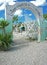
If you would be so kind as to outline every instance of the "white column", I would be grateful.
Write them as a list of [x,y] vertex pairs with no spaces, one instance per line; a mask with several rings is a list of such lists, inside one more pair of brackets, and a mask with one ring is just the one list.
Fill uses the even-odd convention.
[[6,0],[5,1],[5,20],[6,18]]

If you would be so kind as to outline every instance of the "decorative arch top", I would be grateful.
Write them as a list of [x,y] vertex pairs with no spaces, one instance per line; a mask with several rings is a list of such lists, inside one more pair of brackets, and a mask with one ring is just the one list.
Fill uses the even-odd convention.
[[21,3],[17,2],[13,5],[8,5],[7,3],[6,8],[6,19],[8,20],[12,19],[13,16],[15,11],[18,9],[24,8],[29,10],[33,12],[38,22],[42,20],[42,14],[41,9],[40,9],[33,4],[29,2],[19,2]]

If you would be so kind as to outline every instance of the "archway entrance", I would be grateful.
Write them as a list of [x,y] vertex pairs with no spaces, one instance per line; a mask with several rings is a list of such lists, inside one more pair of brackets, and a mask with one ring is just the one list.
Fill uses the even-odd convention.
[[34,41],[38,39],[38,29],[36,17],[34,15],[30,10],[24,9],[19,9],[15,11],[17,12],[14,13],[14,17],[18,16],[18,21],[14,21],[13,26],[14,26],[13,33],[13,39],[17,39],[15,38],[19,39],[20,36],[21,40],[24,38],[27,40]]
[[38,42],[40,42],[40,41],[45,39],[45,38],[42,33],[41,31],[42,29],[42,25],[41,27],[43,19],[41,9],[37,7],[31,3],[27,2],[20,2],[22,3],[17,2],[13,5],[6,5],[6,19],[8,20],[12,20],[14,13],[17,9],[19,9],[24,8],[29,10],[33,12],[37,20],[38,26]]

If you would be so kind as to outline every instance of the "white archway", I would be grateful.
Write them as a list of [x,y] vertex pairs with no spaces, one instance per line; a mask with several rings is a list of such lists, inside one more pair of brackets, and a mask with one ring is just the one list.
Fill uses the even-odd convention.
[[43,19],[42,12],[41,13],[42,10],[31,3],[29,2],[19,2],[21,3],[17,2],[13,5],[8,5],[7,3],[6,8],[6,13],[5,11],[6,15],[6,19],[8,20],[12,20],[14,13],[17,9],[19,9],[24,8],[29,10],[33,12],[37,20],[38,24],[38,41],[42,40],[41,39],[41,35],[40,31],[41,33],[40,28],[41,30],[40,26],[41,28],[40,24],[41,26],[40,22],[44,20]]

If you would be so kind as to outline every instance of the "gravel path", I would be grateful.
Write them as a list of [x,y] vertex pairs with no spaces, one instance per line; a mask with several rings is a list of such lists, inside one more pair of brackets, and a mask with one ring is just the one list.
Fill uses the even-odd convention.
[[47,41],[45,41],[40,43],[36,42],[25,43],[23,44],[24,43],[20,44],[14,45],[14,47],[8,51],[3,52],[5,51],[0,51],[0,65],[47,65]]
[[47,41],[46,41],[39,43],[35,41],[33,42],[29,42],[29,40],[24,40],[26,39],[22,37],[26,37],[24,35],[26,34],[21,35],[21,33],[18,34],[15,34],[13,39],[14,41],[13,47],[9,50],[7,51],[0,51],[0,65],[47,65]]

